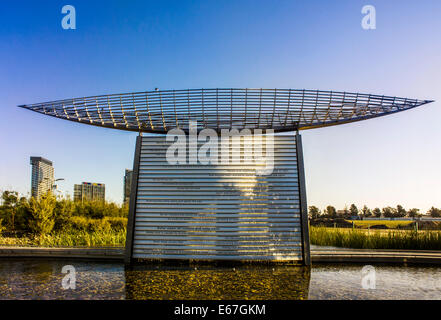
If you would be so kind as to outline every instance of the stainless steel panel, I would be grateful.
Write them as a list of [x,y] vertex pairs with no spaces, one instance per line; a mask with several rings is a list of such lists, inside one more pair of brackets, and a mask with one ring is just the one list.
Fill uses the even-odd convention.
[[173,239],[173,236],[169,236],[168,239],[164,239],[159,236],[146,235],[144,236],[137,236],[136,238],[141,244],[145,241],[155,241],[155,243],[179,243],[190,244],[192,243],[199,244],[201,240],[208,243],[235,243],[233,244],[242,243],[273,243],[282,242],[288,244],[292,243],[298,245],[298,241],[301,239],[294,236],[287,238],[260,237],[222,237],[218,236],[214,237],[191,237],[189,236],[184,238],[176,236]]
[[240,254],[226,255],[214,253],[207,254],[195,253],[166,254],[158,254],[157,252],[153,252],[144,250],[134,250],[134,258],[138,257],[142,259],[190,259],[213,260],[248,260],[257,261],[264,260],[262,261],[281,260],[301,260],[302,258],[301,253],[295,254],[286,254],[264,255],[261,254],[257,255],[246,255]]
[[[300,199],[295,138],[291,136],[274,136],[274,169],[271,175],[265,176],[256,175],[256,170],[263,167],[252,163],[207,165],[195,164],[171,165],[166,161],[166,151],[171,142],[167,142],[164,136],[144,136],[142,140],[139,168],[133,248],[133,257],[151,259],[217,259],[240,260],[244,259],[259,260],[298,260],[302,259],[300,216]],[[242,138],[240,152],[245,150]],[[263,139],[263,153],[265,153],[265,139]],[[219,161],[222,148],[219,144]],[[251,141],[248,137],[244,141]],[[203,144],[199,142],[198,147]]]

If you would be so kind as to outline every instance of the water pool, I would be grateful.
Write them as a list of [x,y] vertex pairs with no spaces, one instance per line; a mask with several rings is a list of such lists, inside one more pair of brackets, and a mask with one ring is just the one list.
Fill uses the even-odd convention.
[[[91,262],[60,260],[0,260],[0,299],[405,299],[441,299],[441,267],[419,266],[375,265],[375,289],[362,289],[362,265],[323,264],[315,265],[310,268],[289,266],[260,267],[256,266],[232,267],[218,267],[200,266],[194,267],[140,266],[128,269],[121,263]],[[63,289],[62,281],[66,274],[62,273],[62,268],[67,265],[75,266],[75,289]]]

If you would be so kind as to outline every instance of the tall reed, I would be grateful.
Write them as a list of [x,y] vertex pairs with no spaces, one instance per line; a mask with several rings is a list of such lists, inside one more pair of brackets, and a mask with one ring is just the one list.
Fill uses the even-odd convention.
[[368,232],[355,229],[336,229],[318,226],[310,226],[310,240],[312,244],[323,246],[331,246],[349,248],[372,249],[392,249],[415,250],[441,250],[441,231],[414,231],[410,230],[406,231],[388,230],[389,231],[371,230]]
[[97,246],[124,246],[126,237],[126,229],[124,228],[118,230],[96,231],[87,231],[81,230],[77,231],[73,230],[66,232],[35,236],[13,237],[0,237],[0,245],[15,246],[35,246],[50,247],[65,246],[69,247],[82,246],[92,247]]

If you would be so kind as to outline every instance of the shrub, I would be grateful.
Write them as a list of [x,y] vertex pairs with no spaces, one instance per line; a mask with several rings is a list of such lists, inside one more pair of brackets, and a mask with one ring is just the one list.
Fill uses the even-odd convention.
[[54,210],[56,206],[56,199],[50,192],[46,194],[41,196],[38,200],[33,197],[30,200],[26,205],[31,217],[29,225],[31,232],[38,235],[47,234],[51,232],[54,226]]
[[105,219],[90,219],[88,229],[89,232],[110,232],[111,230],[111,226],[109,222]]
[[97,219],[101,219],[105,217],[127,217],[128,213],[127,206],[122,206],[120,207],[114,203],[110,203],[101,201],[85,201],[81,202],[77,201],[79,202],[74,202],[74,206],[72,210],[72,215],[79,216],[84,216],[90,218]]
[[127,218],[123,217],[106,217],[105,220],[109,222],[110,225],[112,230],[117,231],[125,230],[127,225]]
[[72,216],[74,204],[71,200],[62,199],[57,201],[55,209],[55,219],[54,230],[57,231],[63,231],[69,223],[68,223],[70,219]]
[[112,231],[118,232],[125,229],[127,224],[127,218],[119,217],[106,217],[102,219],[93,219],[81,216],[73,216],[68,219],[63,229],[62,228],[63,232],[73,232],[77,231],[94,232],[108,232]]
[[120,232],[105,232],[101,231],[99,232],[79,231],[67,233],[64,232],[51,235],[44,235],[31,239],[31,243],[37,245],[50,247],[55,246],[121,246],[125,246],[125,236],[126,238],[125,230],[121,230]]

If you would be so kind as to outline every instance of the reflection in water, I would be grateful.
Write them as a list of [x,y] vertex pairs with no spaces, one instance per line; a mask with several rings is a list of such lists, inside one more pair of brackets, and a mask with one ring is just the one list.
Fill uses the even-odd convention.
[[[124,267],[120,264],[98,263],[93,262],[67,261],[55,260],[55,261],[35,259],[24,260],[0,260],[0,299],[124,299]],[[62,268],[66,265],[73,265],[76,270],[76,290],[64,290],[62,287],[62,279],[67,275],[62,273]]]
[[[311,269],[297,266],[256,266],[224,267],[206,266],[176,267],[157,265],[136,266],[126,270],[121,263],[36,260],[0,260],[0,299],[234,299],[390,299],[441,299],[441,267],[389,265],[375,265],[376,275],[376,290],[363,290],[361,284],[363,265],[356,264],[348,265],[315,265]],[[73,265],[76,270],[76,290],[63,290],[61,283],[65,275],[61,272],[63,265]]]
[[348,264],[346,265],[336,264],[315,265],[312,272],[308,299],[328,300],[334,299],[382,300],[395,299],[399,300],[410,299],[422,299],[426,300],[437,299],[441,299],[441,267],[419,266],[387,265],[374,265],[376,274],[375,289],[366,290],[362,288],[362,275],[361,270],[364,265],[356,264]]
[[310,275],[310,268],[298,266],[280,266],[270,267],[264,266],[216,267],[199,266],[195,267],[138,266],[125,270],[126,286],[126,299],[186,299],[217,300],[254,299],[258,300],[283,299],[307,299],[308,291]]

